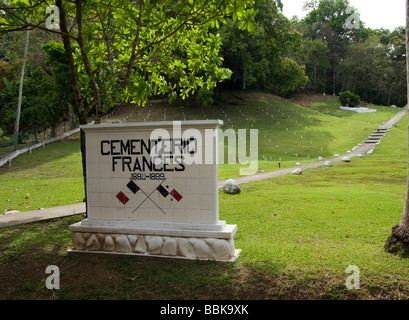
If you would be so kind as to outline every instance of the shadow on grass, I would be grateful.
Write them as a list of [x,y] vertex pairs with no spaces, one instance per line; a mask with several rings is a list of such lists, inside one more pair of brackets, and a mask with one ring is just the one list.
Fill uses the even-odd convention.
[[[40,223],[36,223],[0,229],[0,299],[58,299],[71,300],[118,299],[124,300],[133,299],[149,300],[154,299],[202,300],[215,299],[262,299],[281,296],[282,292],[271,290],[274,280],[284,266],[263,262],[251,263],[239,258],[235,263],[192,260],[168,259],[137,256],[106,255],[102,254],[67,252],[71,245],[71,234],[68,229],[69,225],[82,219],[81,215]],[[50,265],[57,265],[60,271],[60,290],[46,290],[45,282],[48,275],[45,268]]]
[[[0,300],[10,299],[17,300],[193,300],[283,300],[354,299],[361,298],[360,293],[348,292],[345,288],[344,282],[327,275],[294,273],[289,270],[287,265],[261,259],[249,260],[245,254],[234,262],[222,262],[157,258],[150,257],[66,252],[71,246],[71,235],[68,226],[84,218],[80,215],[50,221],[0,229]],[[50,265],[58,266],[60,273],[60,289],[48,290],[45,285],[47,277],[46,268]]]

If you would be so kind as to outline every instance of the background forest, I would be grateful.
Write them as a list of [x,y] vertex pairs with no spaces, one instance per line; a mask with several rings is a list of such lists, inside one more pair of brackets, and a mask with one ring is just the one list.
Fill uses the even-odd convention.
[[[283,15],[281,2],[277,0],[256,0],[254,9],[256,13],[251,30],[240,28],[239,21],[227,18],[219,28],[214,30],[214,34],[219,34],[222,44],[220,54],[223,59],[223,67],[230,69],[232,73],[229,79],[222,82],[214,89],[200,89],[195,95],[198,102],[203,105],[210,106],[219,93],[225,90],[257,90],[271,93],[287,98],[299,93],[335,95],[348,90],[360,96],[364,102],[387,106],[394,105],[401,107],[406,106],[405,31],[403,26],[394,30],[372,29],[365,27],[365,22],[358,19],[351,21],[351,9],[348,0],[334,0],[306,1],[305,8],[308,13],[304,19],[294,18],[290,20]],[[63,121],[70,127],[75,127],[78,123],[76,108],[69,77],[69,72],[63,44],[58,36],[39,30],[32,30],[30,34],[28,55],[25,73],[20,125],[22,139],[30,134],[34,136],[51,128],[52,135],[57,125]],[[25,39],[25,32],[13,32],[0,36],[0,134],[12,135],[16,116],[20,70],[22,64]],[[103,113],[109,113],[115,105],[104,104]],[[183,60],[184,54],[180,52],[174,52],[179,60]],[[360,13],[352,11],[355,18]],[[90,116],[95,111],[91,107]]]

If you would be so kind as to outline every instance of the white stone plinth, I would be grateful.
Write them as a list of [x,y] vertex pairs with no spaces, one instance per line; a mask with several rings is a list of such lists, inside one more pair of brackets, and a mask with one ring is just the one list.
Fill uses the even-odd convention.
[[237,225],[227,225],[221,220],[219,224],[206,226],[200,225],[192,225],[190,229],[187,224],[167,224],[143,223],[145,224],[116,221],[95,221],[86,219],[78,223],[71,225],[69,228],[72,233],[73,252],[87,252],[110,253],[176,258],[208,260],[223,261],[231,261],[236,259],[239,251],[235,249],[233,237],[237,230]]
[[341,110],[350,111],[358,113],[376,113],[377,111],[377,109],[371,109],[364,107],[349,107],[341,106],[340,108]]
[[193,259],[205,259],[223,261],[231,260],[236,254],[233,237],[237,229],[237,225],[228,225],[219,219],[218,186],[218,128],[224,123],[218,119],[207,121],[187,121],[94,125],[80,126],[85,133],[86,146],[87,218],[71,227],[74,251],[146,255]]

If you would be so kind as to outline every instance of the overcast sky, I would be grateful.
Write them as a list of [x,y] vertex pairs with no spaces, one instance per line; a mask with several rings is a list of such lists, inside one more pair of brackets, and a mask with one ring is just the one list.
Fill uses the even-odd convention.
[[[349,0],[349,2],[353,7],[357,8],[362,20],[365,24],[365,26],[373,29],[380,28],[389,29],[392,31],[399,26],[404,26],[406,23],[406,12],[405,8],[406,2],[405,0]],[[292,18],[296,14],[300,19],[304,17],[306,13],[301,10],[306,0],[281,0],[284,6],[283,12],[288,18]]]

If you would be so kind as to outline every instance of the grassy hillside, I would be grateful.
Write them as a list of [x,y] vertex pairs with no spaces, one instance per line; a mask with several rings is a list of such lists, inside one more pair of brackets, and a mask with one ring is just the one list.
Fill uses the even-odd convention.
[[[401,109],[388,107],[374,106],[367,106],[378,110],[378,113],[362,114],[340,110],[337,97],[329,96],[299,96],[293,101],[302,103],[304,107],[295,103],[269,94],[261,93],[225,93],[213,107],[203,108],[190,101],[181,101],[171,106],[165,101],[150,102],[145,108],[125,107],[116,115],[106,120],[107,123],[115,121],[125,122],[218,119],[223,120],[222,130],[233,128],[237,134],[237,129],[258,129],[259,167],[265,171],[271,171],[279,169],[278,162],[281,168],[294,167],[297,162],[304,164],[314,161],[320,156],[330,158],[337,154],[344,154],[367,138],[372,131],[398,113]],[[220,167],[221,178],[238,177],[240,166],[224,165]]]
[[71,204],[82,202],[84,197],[84,187],[82,175],[82,169],[80,147],[78,139],[73,141],[69,141],[54,143],[39,149],[34,152],[21,155],[12,162],[12,168],[6,167],[0,168],[0,213],[10,210],[29,211],[45,208]]
[[[335,97],[310,96],[307,104],[299,98],[304,107],[272,95],[261,93],[230,93],[222,96],[215,106],[205,109],[190,101],[180,101],[171,105],[163,101],[153,101],[143,108],[128,106],[121,108],[117,114],[104,121],[109,123],[116,121],[126,122],[176,120],[219,119],[224,121],[223,129],[259,129],[259,166],[261,170],[268,171],[279,170],[278,161],[281,168],[294,167],[297,162],[305,163],[316,161],[319,155],[328,158],[337,153],[341,154],[352,148],[368,136],[372,130],[401,110],[400,109],[374,106],[380,112],[369,114],[358,114],[341,110]],[[29,154],[22,155],[12,162],[12,168],[0,168],[0,213],[9,210],[29,211],[38,209],[75,203],[83,199],[83,186],[81,162],[78,139],[74,140],[53,144]],[[219,165],[219,178],[222,180],[239,176],[240,165],[226,165]],[[403,158],[406,155],[402,147],[399,152]]]

